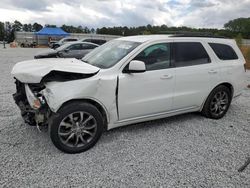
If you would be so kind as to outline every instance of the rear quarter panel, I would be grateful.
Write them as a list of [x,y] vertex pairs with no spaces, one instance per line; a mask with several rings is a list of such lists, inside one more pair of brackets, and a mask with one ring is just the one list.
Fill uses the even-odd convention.
[[235,41],[233,40],[228,40],[228,42],[220,42],[223,44],[229,45],[233,48],[236,53],[238,57],[238,59],[234,60],[221,60],[215,55],[216,56],[216,60],[218,63],[220,67],[220,83],[224,83],[225,82],[230,83],[233,87],[234,91],[233,92],[233,96],[238,96],[246,86],[246,75],[244,67],[245,62],[246,63],[244,58],[242,54]]

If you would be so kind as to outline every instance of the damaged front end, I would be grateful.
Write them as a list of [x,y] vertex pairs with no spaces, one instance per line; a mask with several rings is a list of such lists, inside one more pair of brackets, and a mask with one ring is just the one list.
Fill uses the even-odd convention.
[[39,92],[44,89],[46,89],[44,85],[40,83],[36,84],[25,84],[16,79],[16,93],[12,95],[14,99],[16,104],[17,104],[21,111],[21,114],[25,122],[26,123],[32,126],[44,126],[48,125],[49,117],[50,117],[52,112],[51,111],[47,104],[45,99]]
[[48,125],[50,117],[53,113],[47,102],[45,97],[42,95],[42,91],[46,89],[46,84],[53,82],[66,82],[75,80],[79,80],[91,77],[98,73],[100,69],[96,67],[75,59],[39,59],[37,60],[31,60],[17,63],[13,68],[11,73],[16,81],[16,92],[13,96],[15,102],[21,110],[21,114],[25,122],[26,123],[33,126],[41,126]]

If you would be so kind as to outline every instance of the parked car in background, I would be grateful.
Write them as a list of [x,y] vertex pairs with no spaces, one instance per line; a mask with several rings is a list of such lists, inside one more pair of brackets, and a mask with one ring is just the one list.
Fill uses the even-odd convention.
[[73,38],[67,37],[68,38],[63,38],[57,42],[52,43],[51,46],[52,49],[55,49],[63,45],[64,44],[68,43],[69,42],[79,41],[78,40],[77,38]]
[[230,39],[222,39],[216,38],[152,35],[138,36],[125,37],[113,40],[99,47],[88,54],[81,60],[58,59],[35,60],[20,62],[13,67],[12,74],[16,80],[17,92],[13,95],[16,103],[21,110],[24,121],[30,125],[44,126],[49,125],[49,133],[52,141],[57,148],[68,153],[79,153],[87,150],[95,145],[104,130],[135,123],[157,119],[190,112],[201,112],[205,117],[213,119],[221,119],[227,112],[232,100],[240,96],[246,86],[245,65],[245,60],[235,41]]
[[36,46],[37,44],[34,38],[32,37],[26,37],[20,42],[19,43],[20,47],[25,48],[32,48]]
[[53,47],[54,44],[60,42],[57,40],[49,40],[48,45],[50,48],[54,48]]
[[94,43],[100,45],[102,45],[107,42],[106,40],[102,39],[95,39],[89,38],[91,39],[87,38],[82,38],[84,39],[80,39],[79,41],[84,42],[89,42]]
[[51,49],[41,53],[34,56],[35,59],[44,58],[54,58],[58,57],[63,58],[73,58],[80,59],[82,58],[88,53],[94,49],[100,45],[98,45],[93,43],[85,42],[71,42],[61,46],[56,49]]

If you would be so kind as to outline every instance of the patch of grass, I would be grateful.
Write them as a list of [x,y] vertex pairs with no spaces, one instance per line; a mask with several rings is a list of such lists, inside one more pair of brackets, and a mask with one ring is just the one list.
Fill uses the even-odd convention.
[[240,48],[244,56],[246,61],[246,65],[247,69],[250,69],[250,46],[241,46]]

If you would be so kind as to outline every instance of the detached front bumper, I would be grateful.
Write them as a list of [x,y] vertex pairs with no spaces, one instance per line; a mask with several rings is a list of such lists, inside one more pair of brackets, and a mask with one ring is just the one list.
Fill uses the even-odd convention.
[[21,112],[21,114],[25,122],[26,123],[33,126],[40,125],[46,125],[48,124],[48,120],[50,116],[50,110],[44,98],[38,93],[36,93],[37,87],[35,88],[30,87],[28,84],[24,84],[16,80],[16,86],[17,90],[15,94],[13,94],[13,97],[15,101]]

